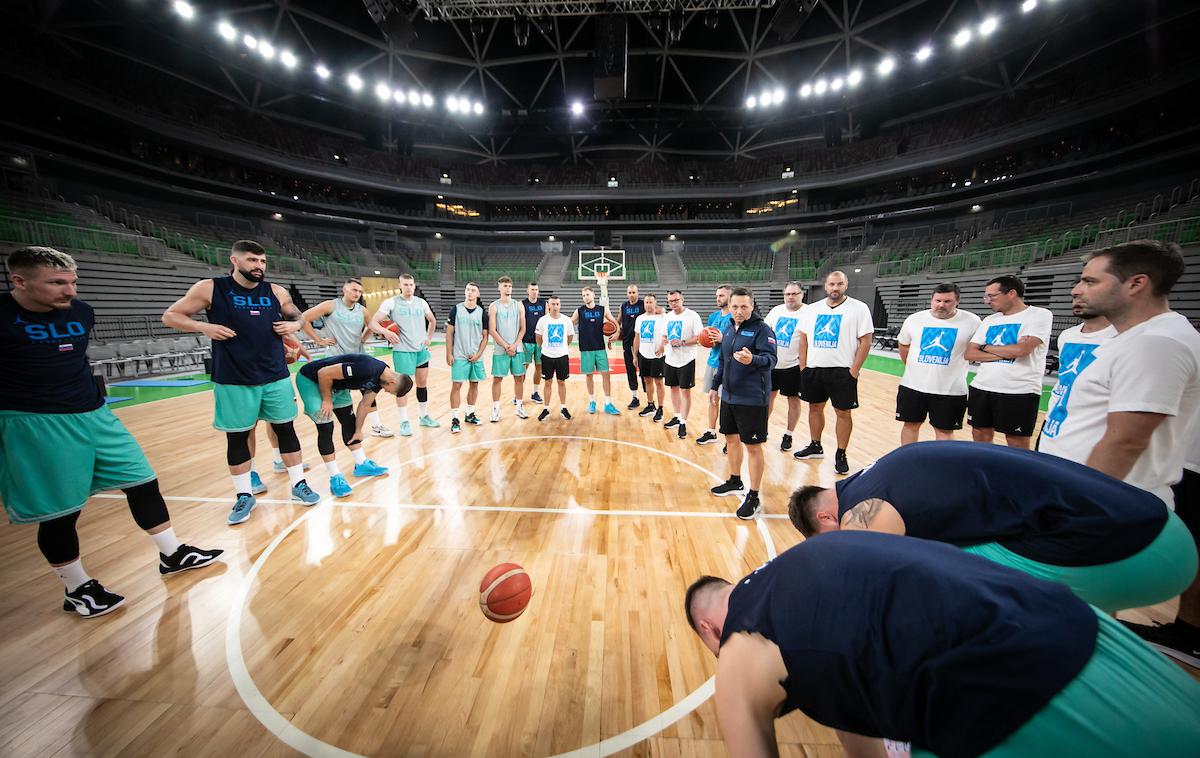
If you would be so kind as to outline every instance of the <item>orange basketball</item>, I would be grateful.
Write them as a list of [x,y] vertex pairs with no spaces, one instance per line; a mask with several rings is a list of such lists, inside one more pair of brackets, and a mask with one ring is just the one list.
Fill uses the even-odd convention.
[[617,333],[618,328],[616,323],[605,321],[602,327],[602,331],[605,336],[612,336]]
[[705,348],[711,348],[715,345],[719,344],[721,340],[721,331],[715,327],[705,327],[698,336],[698,343]]
[[290,336],[284,336],[283,341],[285,349],[285,359],[288,364],[294,363],[300,356],[301,342]]
[[383,320],[380,324],[383,328],[397,335],[400,333],[400,329],[398,325],[392,321],[388,320]]
[[502,563],[489,570],[482,579],[480,586],[480,608],[485,617],[497,623],[506,623],[519,617],[528,605],[532,592],[531,579],[522,567],[514,563]]

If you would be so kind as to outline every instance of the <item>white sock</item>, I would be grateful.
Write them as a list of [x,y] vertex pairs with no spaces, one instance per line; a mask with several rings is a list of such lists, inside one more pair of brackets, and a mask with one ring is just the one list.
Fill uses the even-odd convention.
[[272,448],[273,462],[278,463],[282,463],[282,459],[281,454],[279,448]]
[[428,401],[418,401],[419,409],[421,416],[429,416],[428,405]]
[[155,544],[161,554],[169,557],[175,553],[182,544],[177,538],[172,527],[168,528],[156,534],[149,535]]
[[469,405],[466,407],[467,413],[467,415],[471,415],[475,414],[475,408],[473,405]]
[[73,562],[60,567],[52,567],[59,578],[63,583],[68,592],[73,591],[91,579],[90,575],[84,570],[81,559],[77,559]]
[[251,494],[251,477],[249,472],[242,474],[235,474],[231,475],[235,492],[235,494]]
[[635,390],[632,394],[632,400],[638,400],[639,397],[637,392]]
[[378,411],[371,411],[368,415],[368,423],[373,426],[381,426],[382,424],[381,418]]
[[335,461],[329,461],[324,463],[326,469],[328,473],[331,478],[337,476],[341,475],[340,469]]
[[293,487],[300,482],[304,480],[304,474],[303,463],[292,466],[288,466],[287,471],[290,483]]
[[408,422],[409,420],[408,405],[398,407],[400,415],[402,422]]
[[566,411],[567,407],[565,404],[561,404],[563,405],[560,405],[560,411]]
[[365,451],[360,448],[352,451],[351,450],[355,464],[360,464],[364,463],[367,459]]
[[460,409],[456,407],[451,408],[451,416],[452,420],[460,420]]
[[250,473],[252,474],[257,473],[255,463],[253,459],[251,459],[250,464]]
[[717,432],[718,431],[714,428],[709,427],[711,428],[708,429],[708,433],[714,436],[716,436]]
[[595,403],[596,399],[594,394],[589,394],[589,402],[591,403]]
[[604,404],[608,404],[611,403],[611,399],[607,393],[606,393],[602,395]]

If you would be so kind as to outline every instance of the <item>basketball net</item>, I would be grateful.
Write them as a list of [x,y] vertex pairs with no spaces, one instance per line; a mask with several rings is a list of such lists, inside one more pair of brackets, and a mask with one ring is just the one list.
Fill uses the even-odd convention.
[[607,309],[609,303],[608,292],[608,283],[609,273],[606,271],[594,271],[599,291],[600,299],[600,304]]

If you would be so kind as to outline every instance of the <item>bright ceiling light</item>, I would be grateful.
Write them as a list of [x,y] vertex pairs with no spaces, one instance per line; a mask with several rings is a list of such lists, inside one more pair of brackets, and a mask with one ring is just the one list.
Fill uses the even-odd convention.
[[757,106],[758,102],[756,96],[750,96],[746,99],[745,104],[748,109],[753,109]]
[[395,90],[392,94],[392,98],[396,104],[401,105],[405,105],[407,102],[407,98],[404,92],[399,90]]
[[971,41],[972,33],[969,29],[963,29],[954,35],[952,42],[955,48],[963,48]]
[[914,56],[917,61],[923,62],[929,59],[932,55],[933,51],[930,46],[926,45],[919,49]]
[[831,91],[836,92],[841,90],[844,84],[844,80],[840,77],[835,77],[830,83],[830,87]]
[[484,107],[481,102],[475,101],[472,106],[472,110],[475,115],[482,115],[484,112]]
[[998,18],[994,17],[989,17],[979,24],[978,31],[980,35],[986,37],[993,33],[998,27]]
[[882,60],[877,67],[877,73],[881,76],[888,76],[895,68],[895,62],[893,58],[889,57]]
[[217,30],[219,35],[227,41],[232,41],[236,39],[237,33],[236,29],[233,25],[226,21],[221,21],[218,25]]
[[446,98],[446,107],[450,112],[455,113],[459,111],[459,103],[457,97],[451,96]]
[[785,94],[783,88],[778,88],[773,91],[772,96],[773,103],[777,105],[783,103],[785,98]]
[[280,58],[281,62],[286,68],[291,69],[297,65],[298,61],[297,57],[289,50],[285,50],[280,53]]
[[814,88],[814,93],[817,95],[822,95],[827,91],[828,85],[825,79],[820,79],[815,83]]
[[259,43],[258,50],[259,52],[265,59],[270,60],[275,59],[276,51],[272,44],[264,40]]
[[347,76],[346,81],[351,90],[355,92],[360,92],[364,85],[362,78],[357,73],[352,73]]
[[420,93],[414,89],[410,89],[408,93],[408,100],[411,105],[417,106],[421,104],[421,100]]
[[391,100],[391,89],[386,83],[378,82],[374,90],[378,98],[383,101]]
[[190,20],[194,18],[195,12],[193,6],[183,0],[175,0],[172,5],[175,12],[181,17],[186,20]]
[[1038,6],[1037,0],[1024,0],[1021,6],[1021,11],[1024,13],[1029,13],[1033,11]]
[[813,90],[812,85],[806,83],[800,88],[799,93],[802,98],[807,98],[811,96]]
[[258,42],[256,38],[249,34],[243,35],[243,43],[248,49],[255,50],[258,46]]
[[434,100],[431,94],[427,93],[423,93],[421,97],[421,104],[426,108],[433,108]]
[[863,80],[863,75],[861,71],[856,69],[850,72],[847,77],[847,84],[852,88],[857,86]]
[[325,80],[329,79],[332,71],[323,64],[317,64],[314,69],[316,74],[320,79]]
[[579,116],[583,114],[584,110],[583,104],[579,101],[573,101],[570,107],[571,113],[574,116]]

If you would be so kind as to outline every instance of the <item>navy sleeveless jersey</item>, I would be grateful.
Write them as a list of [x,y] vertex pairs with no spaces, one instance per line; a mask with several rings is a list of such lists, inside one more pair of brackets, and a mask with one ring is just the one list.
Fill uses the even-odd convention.
[[604,319],[604,307],[597,303],[590,309],[585,306],[581,306],[577,309],[578,321],[578,343],[580,351],[588,351],[605,350],[604,337],[602,330]]
[[0,397],[0,410],[36,413],[79,413],[93,411],[103,405],[103,396],[93,377],[87,357],[90,330],[94,324],[94,310],[85,302],[75,299],[67,309],[36,312],[23,309],[8,292],[0,295]]
[[620,331],[622,343],[632,345],[634,337],[634,327],[637,317],[645,313],[645,309],[644,300],[639,298],[635,303],[631,304],[626,300],[622,302],[619,319],[620,323]]
[[837,483],[840,516],[853,506],[873,497],[892,503],[905,522],[907,535],[964,546],[994,542],[1028,559],[1061,566],[1097,565],[1127,558],[1149,545],[1161,532],[1169,513],[1157,496],[1073,461],[1032,451],[969,442],[939,441],[908,444],[880,458],[875,464]]
[[387,364],[375,358],[359,353],[327,357],[307,363],[299,369],[299,374],[314,382],[318,382],[318,372],[324,367],[342,364],[345,378],[332,381],[332,390],[357,390],[371,392],[380,392],[380,377],[387,368]]
[[236,337],[223,341],[213,340],[213,381],[220,384],[258,386],[289,377],[282,338],[273,331],[273,323],[282,319],[280,304],[267,281],[260,282],[252,289],[243,288],[230,277],[213,278],[212,304],[207,313],[209,322],[226,326],[236,332]]
[[1042,581],[944,544],[880,533],[849,531],[827,533],[808,539],[747,576],[731,592],[721,642],[738,632],[757,633],[778,645],[789,676],[783,683],[787,696],[779,715],[798,709],[821,724],[866,736],[908,741],[943,758],[974,757],[996,746],[1033,716],[1078,675],[1093,655],[1098,627],[1095,612],[1064,585]]
[[546,313],[546,299],[540,299],[535,303],[526,298],[521,301],[525,310],[526,324],[526,329],[521,341],[525,343],[536,343],[535,331],[537,322]]

